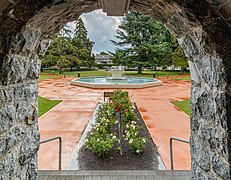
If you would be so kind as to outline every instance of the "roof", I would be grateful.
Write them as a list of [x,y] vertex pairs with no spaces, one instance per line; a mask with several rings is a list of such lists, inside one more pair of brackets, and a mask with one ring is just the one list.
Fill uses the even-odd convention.
[[109,55],[104,55],[96,54],[95,59],[98,60],[111,60],[111,56]]

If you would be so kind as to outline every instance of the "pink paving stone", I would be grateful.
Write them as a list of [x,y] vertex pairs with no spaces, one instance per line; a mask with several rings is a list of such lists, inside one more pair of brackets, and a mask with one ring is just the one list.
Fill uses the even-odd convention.
[[[51,99],[59,99],[64,100],[54,108],[39,118],[39,126],[41,135],[41,139],[43,139],[55,136],[62,136],[63,140],[63,169],[68,169],[68,165],[75,146],[91,116],[98,101],[102,101],[103,95],[103,91],[111,91],[113,90],[91,89],[69,85],[71,78],[69,78],[39,82],[39,95]],[[167,169],[170,169],[169,152],[169,138],[172,136],[178,137],[184,139],[189,139],[190,131],[190,125],[189,116],[175,107],[170,101],[173,100],[184,100],[189,98],[190,90],[190,82],[172,81],[162,78],[164,85],[157,87],[142,89],[129,89],[129,94],[138,107],[153,139],[158,148],[158,150]],[[57,169],[58,165],[58,155],[57,151],[58,145],[57,141],[41,145],[39,153],[39,169]],[[175,169],[190,169],[190,154],[189,145],[176,142],[174,142],[174,165]]]
[[[41,139],[42,140],[57,136],[61,136],[62,138],[62,170],[68,169],[66,167],[70,160],[70,155],[72,155],[73,151],[76,142],[80,137],[82,131],[70,131],[68,132],[67,130],[63,131],[41,131],[40,129]],[[40,145],[40,149],[38,155],[38,161],[39,169],[42,170],[54,170],[58,169],[58,140],[57,140],[43,144]]]

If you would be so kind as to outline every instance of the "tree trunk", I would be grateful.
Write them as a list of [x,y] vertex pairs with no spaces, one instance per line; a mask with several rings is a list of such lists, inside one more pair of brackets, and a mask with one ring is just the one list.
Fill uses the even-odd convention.
[[70,66],[70,70],[72,73],[73,69],[73,66]]
[[185,67],[184,66],[182,74],[183,73],[184,74],[186,72],[187,68]]
[[59,68],[59,74],[62,74],[62,68]]
[[40,73],[41,72],[43,72],[43,65],[41,65]]
[[186,72],[186,68],[181,67],[181,71],[180,74],[184,74]]
[[139,65],[138,68],[138,74],[142,74],[142,65]]

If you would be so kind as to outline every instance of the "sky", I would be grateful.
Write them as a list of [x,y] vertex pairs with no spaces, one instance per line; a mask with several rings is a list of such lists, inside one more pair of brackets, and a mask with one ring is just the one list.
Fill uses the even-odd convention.
[[[115,48],[116,48],[110,41],[111,39],[115,40],[116,31],[118,27],[122,22],[122,17],[108,16],[101,9],[88,13],[85,13],[81,15],[81,17],[83,21],[88,32],[88,37],[89,37],[91,41],[95,42],[95,44],[93,47],[93,53],[95,54],[104,51],[109,51],[114,52]],[[72,30],[75,26],[73,21],[72,23],[68,23],[68,24]]]

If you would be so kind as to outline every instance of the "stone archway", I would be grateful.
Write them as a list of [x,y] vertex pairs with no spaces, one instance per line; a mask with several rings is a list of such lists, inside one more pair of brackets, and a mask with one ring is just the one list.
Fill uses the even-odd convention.
[[[185,1],[175,0],[151,0],[147,1],[135,0],[131,0],[130,5],[130,9],[144,12],[154,18],[163,22],[167,25],[171,32],[177,35],[179,41],[186,53],[191,59],[190,66],[193,77],[191,96],[191,150],[193,174],[192,179],[230,179],[231,149],[231,134],[230,130],[231,126],[229,122],[231,118],[231,69],[230,57],[231,59],[231,0],[189,0]],[[62,27],[65,23],[77,19],[82,13],[92,11],[101,7],[101,1],[93,0],[43,0],[39,1],[35,0],[31,1],[21,0],[2,0],[0,3],[0,173],[3,179],[36,179],[37,173],[37,157],[36,153],[39,146],[39,136],[37,120],[37,98],[38,94],[37,79],[39,75],[40,63],[40,58],[44,53],[49,43],[50,37]]]

